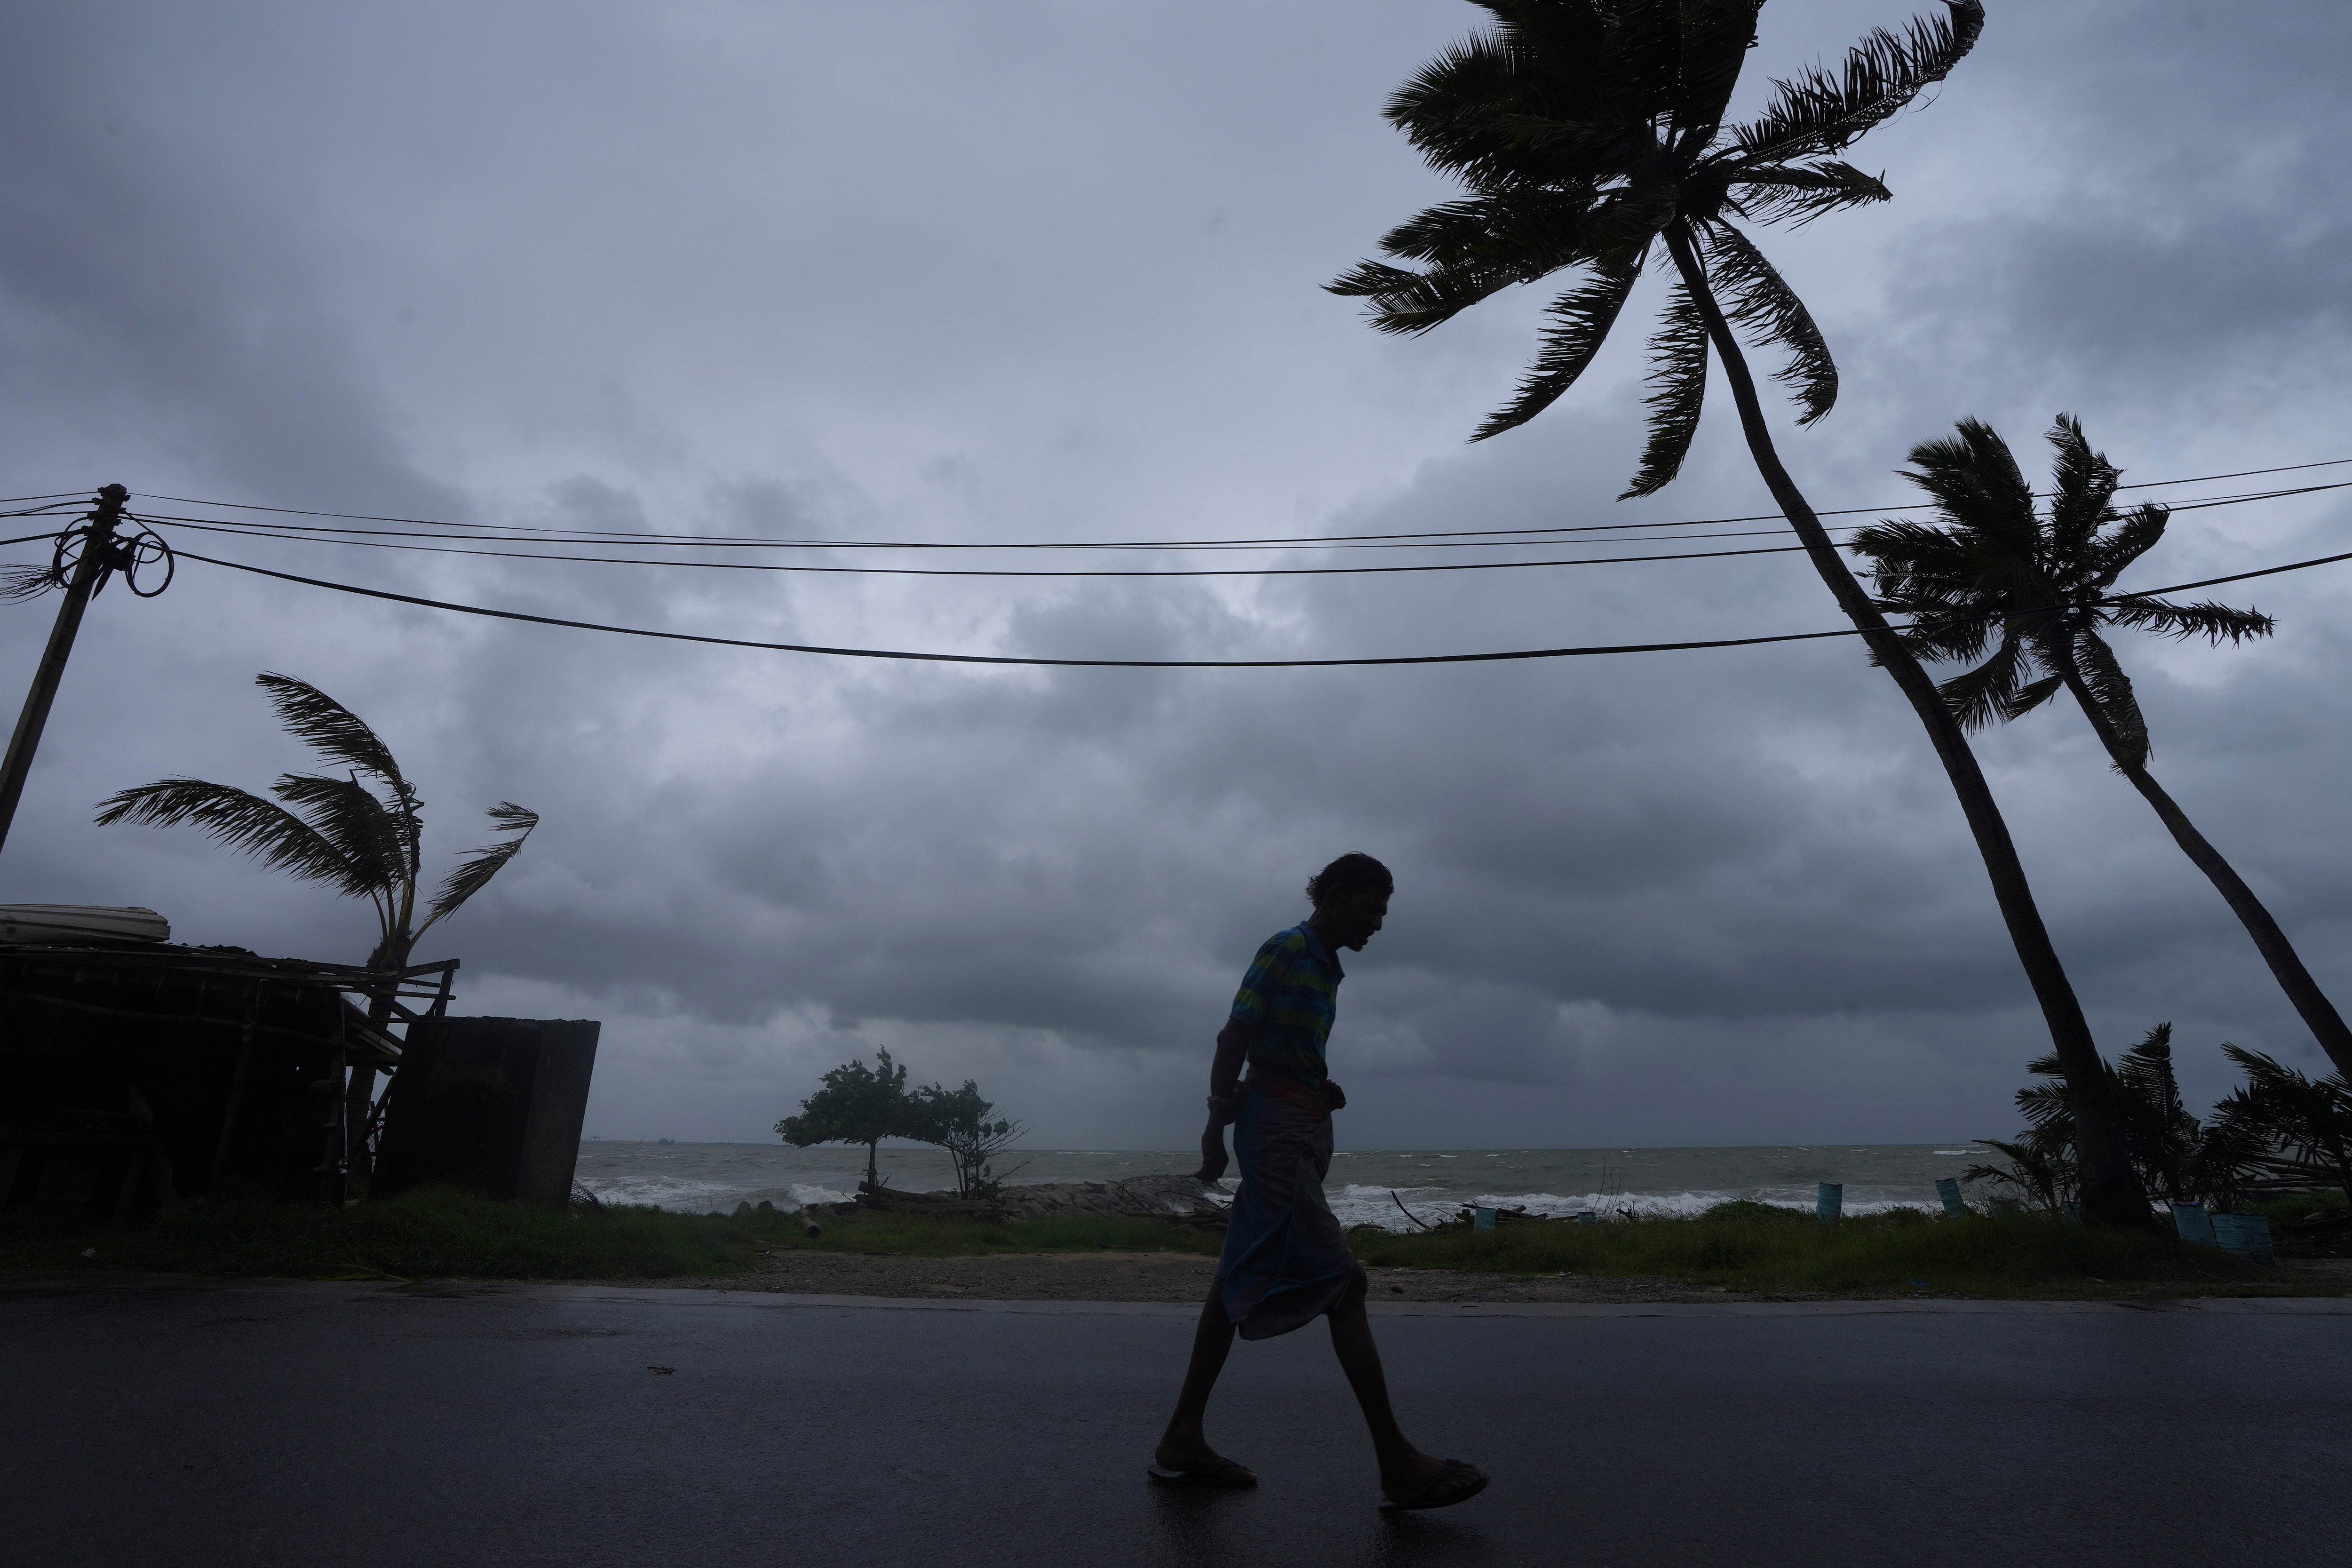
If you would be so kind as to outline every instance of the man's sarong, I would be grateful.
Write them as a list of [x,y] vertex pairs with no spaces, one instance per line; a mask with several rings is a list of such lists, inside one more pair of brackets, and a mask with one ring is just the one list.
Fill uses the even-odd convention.
[[1234,1125],[1234,1142],[1241,1174],[1241,1188],[1233,1205],[1218,1272],[1223,1306],[1244,1340],[1259,1340],[1289,1332],[1330,1310],[1361,1273],[1321,1187],[1332,1159],[1332,1122],[1265,1093],[1248,1092]]

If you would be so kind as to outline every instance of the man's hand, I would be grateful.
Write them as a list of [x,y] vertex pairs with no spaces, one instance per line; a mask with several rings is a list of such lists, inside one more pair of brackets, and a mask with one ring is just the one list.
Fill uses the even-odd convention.
[[1343,1091],[1336,1082],[1326,1079],[1324,1087],[1328,1098],[1330,1109],[1335,1110],[1345,1108],[1347,1100]]
[[1206,1104],[1213,1122],[1230,1123],[1236,1120],[1243,1104],[1243,1097],[1239,1090],[1221,1095],[1213,1092],[1207,1097]]

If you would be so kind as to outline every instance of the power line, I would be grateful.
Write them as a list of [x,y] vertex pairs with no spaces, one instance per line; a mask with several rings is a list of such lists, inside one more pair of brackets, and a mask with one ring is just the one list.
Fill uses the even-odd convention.
[[[722,549],[875,549],[927,551],[1057,550],[1125,552],[1408,550],[1498,548],[1536,549],[1562,542],[1551,539],[1436,537],[1426,542],[1360,542],[1325,544],[1293,542],[1255,545],[1198,542],[1165,545],[1088,542],[1007,544],[782,541],[713,535],[657,535],[622,531],[543,531],[522,526],[501,527],[497,531],[464,532],[349,528],[312,524],[288,524],[159,513],[141,513],[149,521],[246,531],[255,537],[320,538],[322,542],[340,542],[323,536],[347,535],[362,539],[455,539],[504,542],[555,544],[578,542]],[[1784,521],[1779,528],[1680,535],[1650,533],[1648,539],[1675,541],[1788,535]],[[1710,527],[1705,521],[1681,525],[1659,524],[1598,525],[1547,531],[1555,533],[1591,533],[1673,526]],[[546,532],[562,537],[536,537]]]
[[[362,596],[489,618],[648,638],[761,650],[898,661],[1048,668],[1288,668],[1375,667],[1480,663],[1751,647],[1859,636],[1860,628],[1749,637],[1624,645],[1603,645],[1464,654],[1318,659],[1185,660],[1055,658],[937,653],[771,642],[615,626],[459,604],[319,579],[183,552],[184,558],[253,574]],[[2301,570],[2352,560],[2352,551],[2275,566],[2117,595],[2100,603],[2126,602]]]
[[[309,542],[382,549],[522,560],[641,565],[677,568],[810,574],[913,575],[931,577],[1042,579],[1077,578],[1215,578],[1343,574],[1379,574],[1507,570],[1538,567],[1611,564],[1717,558],[1802,552],[1803,545],[1749,547],[1723,551],[1514,562],[1451,562],[1418,564],[1351,566],[1109,569],[1001,569],[888,567],[610,557],[338,539]],[[243,529],[195,524],[197,531],[244,537],[283,538]],[[138,521],[152,523],[160,520],[142,513]]]
[[[604,540],[636,539],[708,542],[711,543],[837,549],[860,548],[961,550],[1262,548],[1343,544],[1369,541],[1456,539],[1696,527],[1782,521],[1778,513],[1655,522],[1311,536],[1268,536],[1255,539],[969,542],[960,542],[813,540],[608,530],[569,529],[538,525],[487,524],[372,514],[358,514],[155,495],[151,500],[222,509],[449,530],[539,533]],[[2136,490],[2352,464],[2351,458],[2197,476],[2118,486],[2119,490]],[[1887,506],[1832,509],[1817,515],[1836,516],[1927,509],[1934,502],[1916,502]]]
[[[1093,569],[919,568],[599,556],[540,550],[505,551],[467,545],[397,542],[383,537],[314,537],[166,514],[130,514],[148,525],[163,522],[224,535],[490,558],[785,574],[1030,579],[1222,578],[1422,574],[1687,561],[1801,552],[1801,544],[1695,552],[1501,562],[1453,562],[1369,566]],[[2186,500],[2168,509],[2175,511],[2208,509],[2352,487],[2352,480],[2335,483]],[[1685,536],[1695,541],[1755,536],[1746,533]],[[542,541],[492,538],[482,542],[537,544]],[[398,540],[454,537],[401,532]],[[1760,531],[1786,538],[1785,531]],[[1851,531],[1855,525],[1840,525],[1839,531]]]

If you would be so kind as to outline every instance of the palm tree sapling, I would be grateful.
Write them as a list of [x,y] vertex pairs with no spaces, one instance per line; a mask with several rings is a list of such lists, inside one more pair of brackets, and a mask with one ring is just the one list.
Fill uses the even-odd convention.
[[2237,914],[2287,997],[2340,1073],[2352,1077],[2352,1033],[2260,899],[2149,773],[2150,736],[2132,683],[2102,633],[2110,626],[2234,644],[2273,634],[2272,616],[2209,602],[2183,604],[2115,591],[2116,578],[2164,537],[2169,509],[2149,502],[2123,512],[2113,504],[2122,473],[2089,444],[2077,419],[2061,414],[2047,437],[2055,451],[2050,504],[2044,515],[2005,440],[1979,420],[1961,420],[1955,437],[1916,447],[1906,475],[1931,496],[1937,521],[1882,521],[1858,531],[1849,547],[1870,560],[1880,608],[1912,617],[1904,643],[1926,659],[1979,661],[1938,688],[1959,723],[1970,729],[2022,717],[2063,689],[2074,698],[2116,769],[2143,795],[2179,846]]
[[2086,1020],[2045,930],[2009,833],[1963,733],[1927,676],[1856,580],[1778,457],[1740,339],[1787,355],[1775,377],[1793,393],[1804,426],[1828,414],[1839,390],[1834,362],[1811,315],[1740,226],[1808,222],[1843,208],[1891,199],[1884,183],[1838,155],[1948,74],[1972,49],[1984,20],[1979,0],[1947,0],[1945,16],[1866,35],[1835,71],[1810,68],[1781,82],[1757,119],[1727,130],[1723,118],[1755,35],[1760,0],[1479,0],[1498,24],[1452,47],[1393,94],[1386,112],[1432,165],[1462,180],[1466,195],[1421,213],[1384,236],[1382,249],[1417,268],[1366,261],[1328,287],[1369,300],[1374,326],[1399,334],[1425,332],[1501,289],[1574,268],[1579,280],[1551,304],[1536,360],[1514,396],[1475,432],[1481,440],[1524,424],[1563,395],[1592,363],[1648,264],[1662,252],[1672,270],[1664,321],[1650,341],[1650,437],[1627,496],[1654,494],[1677,475],[1699,423],[1711,357],[1721,364],[1757,468],[1818,573],[1925,725],[1978,844],[2011,936],[2076,1094],[2086,1213],[2111,1223],[2151,1224]]
[[[298,878],[331,883],[345,895],[368,899],[379,920],[379,937],[364,966],[396,976],[422,936],[478,893],[519,851],[539,819],[535,812],[506,801],[488,809],[496,833],[512,837],[477,850],[450,872],[431,898],[421,923],[415,919],[422,881],[422,801],[382,739],[355,714],[314,687],[285,675],[264,672],[255,681],[268,691],[282,724],[341,773],[284,774],[270,787],[275,802],[232,786],[185,777],[168,778],[120,792],[100,803],[98,824],[197,825],[211,837]],[[353,1068],[346,1091],[351,1173],[364,1179],[373,1068]],[[390,1017],[390,979],[370,1010],[374,1023]]]

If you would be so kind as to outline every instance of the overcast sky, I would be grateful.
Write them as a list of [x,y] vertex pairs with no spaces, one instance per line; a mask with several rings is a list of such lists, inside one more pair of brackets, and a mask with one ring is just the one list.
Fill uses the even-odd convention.
[[[1654,500],[1615,502],[1637,459],[1647,290],[1586,383],[1526,428],[1473,447],[1464,438],[1513,385],[1547,292],[1496,300],[1423,340],[1382,338],[1321,287],[1445,186],[1378,115],[1393,86],[1485,14],[1454,0],[909,4],[416,0],[370,5],[82,3],[10,6],[0,109],[0,495],[89,489],[477,522],[961,542],[1225,537],[1668,521],[1767,510],[1719,384],[1685,477]],[[1353,1147],[1887,1142],[2008,1135],[2025,1061],[2048,1048],[1971,844],[1916,721],[1850,642],[1450,668],[1244,672],[977,670],[725,650],[466,619],[189,564],[162,598],[96,603],[0,867],[0,900],[152,905],[183,940],[358,963],[373,940],[366,908],[263,871],[193,831],[91,826],[100,796],[167,773],[258,786],[308,763],[250,681],[267,668],[315,682],[371,721],[424,789],[436,865],[483,840],[482,807],[511,798],[544,816],[520,859],[417,954],[461,957],[460,1012],[603,1019],[592,1133],[755,1140],[835,1062],[887,1046],[922,1079],[974,1078],[1045,1147],[1181,1147],[1195,1137],[1208,1048],[1255,943],[1304,915],[1303,879],[1342,849],[1381,856],[1399,880],[1389,929],[1350,963],[1331,1056]],[[2064,409],[2137,480],[2347,458],[2349,10],[2339,4],[1991,0],[1983,42],[1935,98],[1861,145],[1896,201],[1761,238],[1820,318],[1844,374],[1837,411],[1781,449],[1819,507],[1900,505],[1904,453],[1977,415],[2042,469],[2042,431]],[[1343,657],[1769,634],[1841,624],[1802,556],[1377,577],[1003,581],[677,571],[438,556],[186,534],[187,547],[308,574],[540,614],[756,639],[1070,657]],[[2073,979],[2111,1054],[2170,1018],[2193,1099],[2223,1090],[2222,1039],[2326,1068],[2230,913],[2060,704],[1979,742]],[[2224,590],[2280,617],[2274,641],[2224,652],[2126,639],[2163,780],[2273,907],[2324,986],[2352,1005],[2347,565]],[[2184,513],[2126,584],[2153,585],[2345,550],[2351,509],[2325,496]],[[1740,97],[1907,14],[1892,0],[1771,0]],[[56,600],[0,608],[0,672],[28,677]]]

